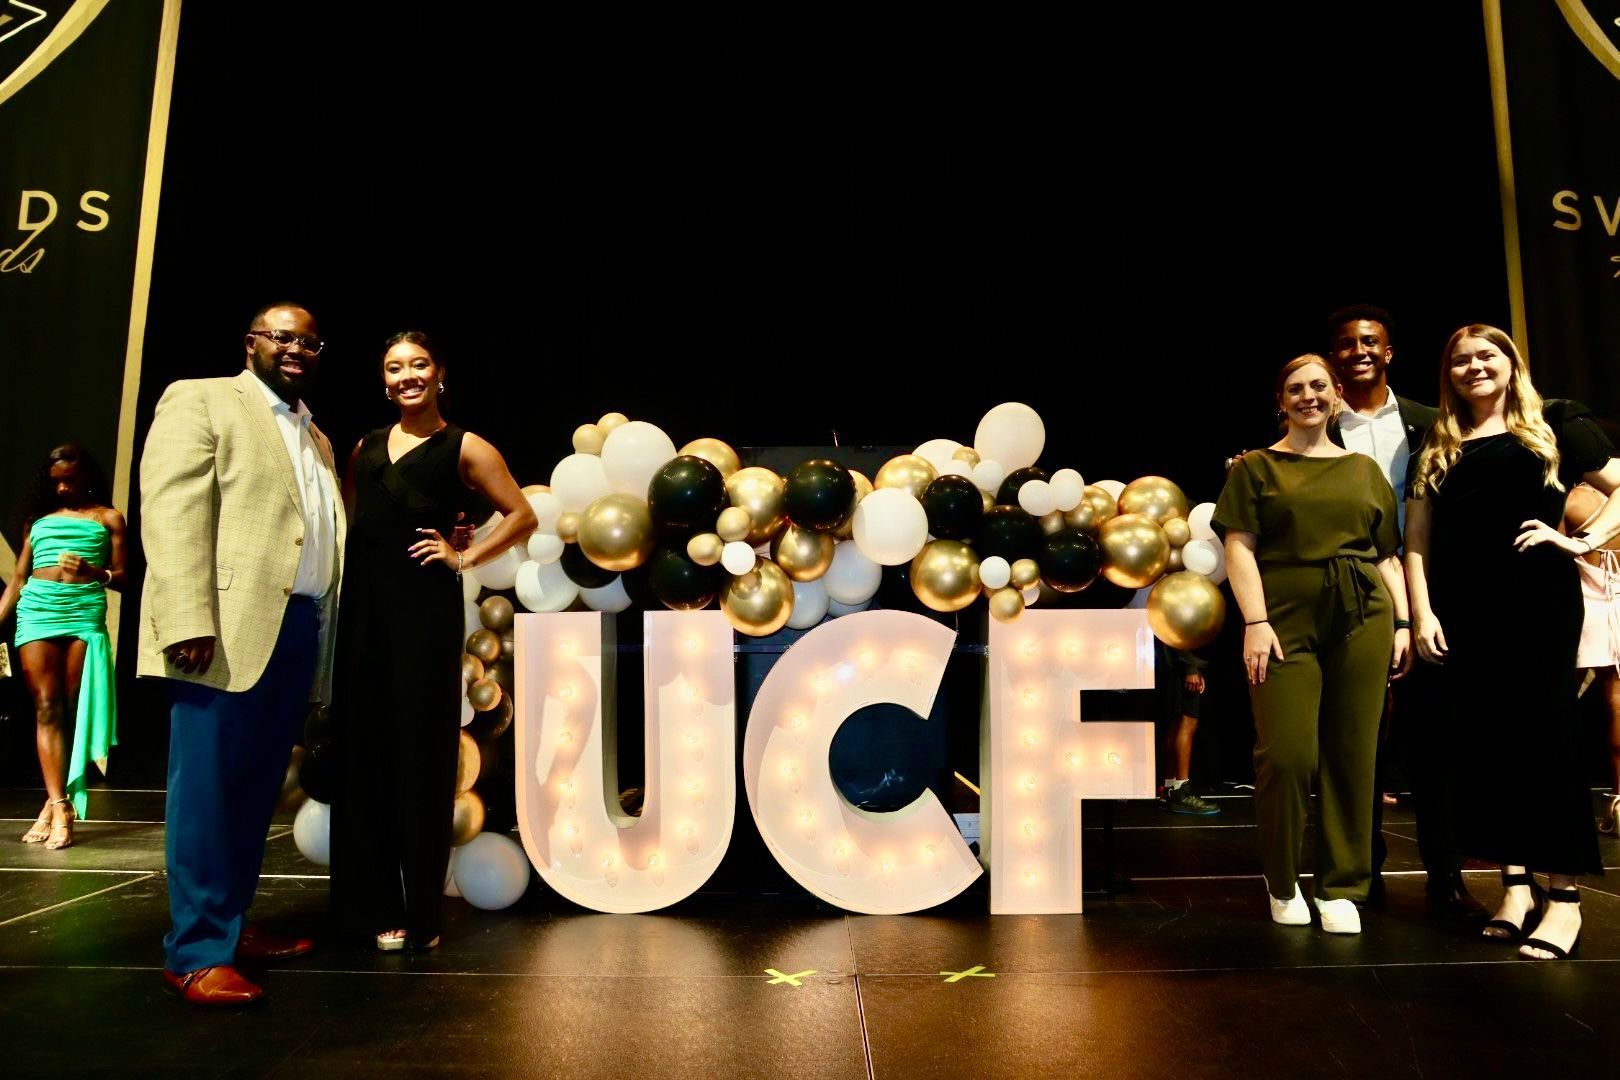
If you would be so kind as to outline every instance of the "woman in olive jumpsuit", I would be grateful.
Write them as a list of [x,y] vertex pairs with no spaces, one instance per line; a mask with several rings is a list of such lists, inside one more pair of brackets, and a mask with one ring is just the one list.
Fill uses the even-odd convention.
[[1365,899],[1370,885],[1372,809],[1377,734],[1389,678],[1405,673],[1410,638],[1395,496],[1376,462],[1332,443],[1327,426],[1339,403],[1338,385],[1323,359],[1308,354],[1287,363],[1277,379],[1277,399],[1287,429],[1276,445],[1244,455],[1231,471],[1212,520],[1225,532],[1230,579],[1245,622],[1244,655],[1257,730],[1255,807],[1274,922],[1304,925],[1311,917],[1297,883],[1312,774],[1318,771],[1319,813],[1314,899],[1327,931],[1360,932],[1356,901]]

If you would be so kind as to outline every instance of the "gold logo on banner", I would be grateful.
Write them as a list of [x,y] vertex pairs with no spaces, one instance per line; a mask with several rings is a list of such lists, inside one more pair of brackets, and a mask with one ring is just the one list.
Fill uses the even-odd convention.
[[[46,254],[44,247],[31,247],[59,215],[57,199],[49,191],[24,189],[20,194],[16,229],[25,234],[21,242],[9,248],[0,249],[0,273],[14,272],[32,273]],[[78,206],[82,216],[74,223],[77,228],[86,232],[99,232],[105,230],[111,221],[104,204],[112,198],[109,193],[99,190],[87,190],[80,195]]]
[[1620,19],[1614,19],[1607,26],[1591,13],[1586,0],[1555,0],[1560,11],[1573,31],[1586,47],[1616,78],[1620,78],[1620,44],[1616,41],[1620,34]]

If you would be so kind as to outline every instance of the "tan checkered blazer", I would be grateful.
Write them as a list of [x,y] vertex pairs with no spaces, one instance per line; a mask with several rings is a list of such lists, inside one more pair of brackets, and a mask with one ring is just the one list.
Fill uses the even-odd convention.
[[[140,464],[141,532],[148,567],[143,591],[139,675],[180,679],[234,692],[253,688],[268,664],[297,571],[305,527],[296,477],[270,407],[247,369],[235,377],[180,381],[169,386],[158,403]],[[335,579],[322,604],[319,660],[311,700],[329,701],[335,618],[346,526],[342,503],[337,502]],[[216,637],[214,661],[205,675],[185,674],[169,664],[161,651],[170,644],[202,636]],[[339,492],[330,443],[312,424],[311,429],[335,492]]]

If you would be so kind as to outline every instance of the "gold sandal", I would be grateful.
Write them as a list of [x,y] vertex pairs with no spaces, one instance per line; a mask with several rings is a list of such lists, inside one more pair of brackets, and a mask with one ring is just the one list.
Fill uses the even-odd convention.
[[379,951],[385,952],[404,951],[407,936],[404,930],[389,930],[376,935],[376,945]]
[[21,836],[21,842],[25,844],[37,844],[42,843],[50,836],[52,814],[50,809],[52,804],[47,802],[32,827]]
[[65,798],[51,801],[48,805],[62,804],[66,808],[62,824],[52,824],[43,847],[47,850],[60,850],[72,846],[74,842],[72,826],[76,816],[70,799]]

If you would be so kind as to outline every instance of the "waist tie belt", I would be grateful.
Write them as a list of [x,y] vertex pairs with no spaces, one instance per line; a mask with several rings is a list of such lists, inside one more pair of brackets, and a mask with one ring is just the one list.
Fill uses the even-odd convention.
[[1320,602],[1327,610],[1318,609],[1324,617],[1317,622],[1329,640],[1323,644],[1338,644],[1365,623],[1378,588],[1379,577],[1368,561],[1354,556],[1339,556],[1328,560],[1324,567],[1322,592]]

